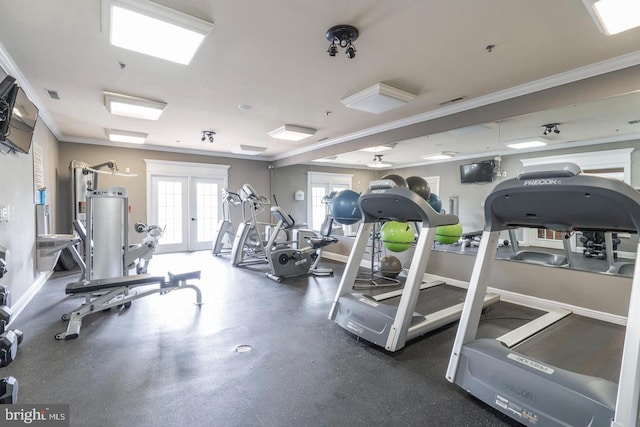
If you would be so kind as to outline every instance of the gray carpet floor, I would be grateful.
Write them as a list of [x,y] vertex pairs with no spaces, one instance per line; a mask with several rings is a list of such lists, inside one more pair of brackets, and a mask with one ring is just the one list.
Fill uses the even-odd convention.
[[[455,332],[455,324],[426,335],[393,354],[363,342],[326,318],[344,265],[326,261],[321,266],[335,268],[334,277],[299,277],[280,284],[266,278],[267,265],[233,269],[226,257],[213,257],[209,252],[155,256],[151,262],[150,273],[163,275],[167,272],[203,271],[199,283],[205,304],[199,308],[194,305],[195,295],[190,289],[135,300],[129,310],[98,313],[85,318],[78,340],[56,341],[53,336],[67,327],[60,316],[84,302],[80,298],[65,296],[65,284],[77,280],[77,273],[55,273],[11,327],[22,329],[25,338],[15,362],[0,371],[0,376],[12,375],[20,381],[19,403],[69,404],[71,426],[374,426],[488,426],[517,425],[446,381],[444,377]],[[535,311],[500,302],[485,313],[478,335],[495,337],[535,316]],[[250,346],[252,351],[238,352],[238,346]]]

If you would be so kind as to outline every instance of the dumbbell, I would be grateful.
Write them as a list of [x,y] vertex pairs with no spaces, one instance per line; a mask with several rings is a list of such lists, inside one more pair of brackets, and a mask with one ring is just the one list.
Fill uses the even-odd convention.
[[10,330],[0,335],[0,368],[8,365],[14,360],[17,355],[18,347],[22,341],[23,337],[23,333],[19,330]]
[[6,305],[7,306],[11,306],[11,296],[10,292],[6,286],[0,285],[0,306]]
[[0,379],[0,404],[13,404],[17,403],[18,391],[18,382],[16,378],[12,377],[6,377]]
[[0,305],[0,334],[4,333],[6,330],[7,325],[9,324],[11,319],[12,313],[12,311],[10,307],[6,305],[2,305],[1,307]]

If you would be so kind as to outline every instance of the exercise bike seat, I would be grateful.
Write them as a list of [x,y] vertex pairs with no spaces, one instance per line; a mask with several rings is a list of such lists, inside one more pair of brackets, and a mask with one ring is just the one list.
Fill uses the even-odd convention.
[[310,237],[306,238],[307,242],[310,247],[314,249],[318,249],[328,245],[330,244],[337,243],[339,239],[335,237],[331,236],[321,236],[323,237],[314,238]]
[[330,235],[332,230],[333,222],[333,217],[327,216],[321,225],[320,234],[322,234],[318,237],[307,237],[306,240],[309,246],[314,249],[318,249],[333,243],[337,243],[339,239]]

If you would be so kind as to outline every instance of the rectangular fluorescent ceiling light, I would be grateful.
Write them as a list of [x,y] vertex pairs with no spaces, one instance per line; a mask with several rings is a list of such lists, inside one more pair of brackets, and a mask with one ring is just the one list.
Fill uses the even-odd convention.
[[104,92],[105,102],[105,106],[110,113],[115,115],[150,120],[158,120],[167,105],[167,103],[156,101],[108,92]]
[[316,131],[316,129],[292,125],[286,124],[283,126],[268,133],[271,137],[291,141],[299,141],[314,135]]
[[240,147],[235,149],[232,149],[232,152],[236,154],[257,155],[267,150],[267,148],[258,146],[240,145]]
[[392,144],[394,145],[383,145],[365,148],[359,150],[357,151],[377,153],[385,151],[390,150],[394,148],[396,144]]
[[375,114],[377,114],[401,107],[414,100],[416,96],[412,94],[382,83],[379,83],[340,100],[346,107],[360,110]]
[[195,17],[152,1],[132,0],[102,0],[103,31],[108,31],[110,43],[115,46],[185,65],[189,64],[204,39],[213,27],[213,23]]
[[118,142],[139,144],[143,144],[148,136],[148,134],[144,133],[116,130],[108,129],[107,134],[110,141],[114,142]]
[[506,144],[507,147],[514,149],[522,149],[533,148],[537,147],[546,146],[547,144],[546,142],[538,138],[539,139],[531,139],[518,141],[514,141]]
[[637,0],[582,0],[593,19],[601,32],[608,35],[616,34],[640,26],[640,2]]
[[331,162],[337,160],[338,156],[336,155],[332,156],[318,159],[313,159],[312,162]]
[[440,153],[435,153],[422,156],[421,157],[422,159],[427,160],[443,160],[452,158],[456,153],[452,152],[438,152]]

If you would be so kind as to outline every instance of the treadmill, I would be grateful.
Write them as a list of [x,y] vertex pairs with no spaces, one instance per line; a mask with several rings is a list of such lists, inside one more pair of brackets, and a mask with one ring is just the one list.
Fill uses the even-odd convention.
[[[608,230],[637,233],[640,226],[640,193],[621,181],[582,173],[577,165],[569,163],[527,167],[515,178],[502,182],[490,193],[485,202],[485,228],[471,278],[463,312],[449,362],[446,378],[497,410],[526,425],[547,426],[596,426],[631,427],[637,425],[640,381],[637,375],[640,364],[640,278],[633,277],[626,331],[622,326],[574,315],[568,310],[553,311],[497,339],[477,339],[482,297],[486,290],[495,256],[493,249],[502,230],[520,226],[551,229],[569,232],[576,230]],[[613,367],[588,374],[583,371],[600,358],[609,357],[611,352],[617,355]],[[566,369],[572,357],[590,361],[582,366],[581,372]],[[546,361],[554,346],[563,356],[550,357],[555,365]],[[556,332],[564,330],[564,338],[557,338],[543,351]],[[572,323],[581,327],[583,335],[578,339],[575,330],[570,329]],[[592,343],[591,356],[584,348]]]
[[[436,232],[437,226],[457,224],[460,220],[454,215],[437,213],[421,196],[407,188],[400,188],[391,180],[372,181],[367,193],[361,195],[358,202],[362,213],[363,219],[358,229],[354,244],[328,317],[352,333],[391,352],[399,350],[405,346],[406,341],[453,322],[460,318],[463,304],[459,302],[459,295],[455,295],[455,303],[435,292],[441,304],[427,315],[414,312],[420,291],[432,292],[443,286],[442,280],[423,283],[424,275]],[[421,223],[421,227],[413,256],[403,289],[375,296],[363,293],[353,293],[361,261],[366,250],[368,241],[375,223],[384,220]],[[491,295],[485,298],[486,304],[495,303],[500,299],[497,295]],[[399,298],[397,306],[387,303],[391,299]]]

